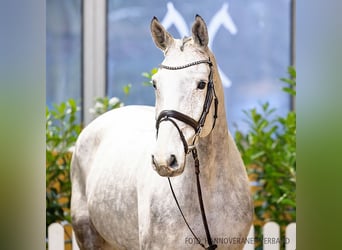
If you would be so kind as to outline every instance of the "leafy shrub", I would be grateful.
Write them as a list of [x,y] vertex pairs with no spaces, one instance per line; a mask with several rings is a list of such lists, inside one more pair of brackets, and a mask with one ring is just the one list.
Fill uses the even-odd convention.
[[107,97],[98,97],[100,98],[96,98],[96,101],[94,107],[89,110],[89,112],[98,116],[110,110],[121,107],[124,105],[118,98],[114,97],[111,98]]
[[[254,200],[256,235],[259,239],[262,224],[263,225],[268,221],[276,221],[281,227],[283,233],[286,226],[291,222],[296,220],[296,111],[289,111],[287,115],[283,117],[274,117],[274,113],[275,109],[270,107],[269,103],[261,104],[261,112],[254,108],[248,111],[244,111],[249,127],[249,131],[245,134],[238,130],[235,134],[235,138],[248,172],[250,180],[255,184],[252,190]],[[288,70],[290,77],[280,79],[288,85],[282,89],[294,97],[296,96],[296,70],[290,66]]]
[[69,213],[70,203],[71,187],[69,170],[70,170],[71,151],[81,130],[81,126],[77,118],[79,108],[74,100],[71,99],[58,105],[54,105],[53,109],[46,108],[46,226],[54,222],[66,220],[70,222],[70,211]]

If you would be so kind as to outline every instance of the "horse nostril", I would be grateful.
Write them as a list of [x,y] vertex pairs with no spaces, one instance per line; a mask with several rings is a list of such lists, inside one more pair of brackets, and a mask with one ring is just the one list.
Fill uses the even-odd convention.
[[179,166],[178,165],[178,163],[175,155],[173,153],[170,157],[169,162],[169,166],[174,168],[175,167]]

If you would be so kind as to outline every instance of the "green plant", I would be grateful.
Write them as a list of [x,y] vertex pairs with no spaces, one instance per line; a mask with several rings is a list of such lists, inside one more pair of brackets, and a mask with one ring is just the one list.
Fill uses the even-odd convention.
[[157,68],[153,68],[150,72],[143,72],[142,75],[144,77],[148,80],[146,81],[144,81],[143,84],[145,86],[152,86],[152,77],[156,72],[157,74],[158,69]]
[[94,100],[96,101],[94,107],[89,110],[89,112],[94,114],[97,116],[98,116],[110,110],[121,107],[124,105],[123,102],[122,102],[116,97],[108,98],[110,97],[99,97]]
[[81,126],[77,118],[79,108],[74,100],[71,99],[58,105],[54,105],[53,109],[46,108],[46,226],[57,221],[70,221],[70,214],[69,210],[70,204],[71,186],[69,173],[70,167],[70,163],[72,152],[72,148],[81,130]]
[[[115,97],[110,98],[107,96],[103,97],[99,97],[95,99],[95,102],[94,107],[89,110],[90,113],[95,114],[95,116],[98,116],[110,110],[118,108],[124,106],[124,104],[119,98]],[[132,86],[131,84],[126,84],[128,85],[123,86],[122,90],[126,96],[129,95],[131,90]]]
[[[283,233],[286,226],[291,222],[296,220],[296,111],[289,111],[287,115],[283,117],[275,117],[274,114],[275,109],[270,107],[269,103],[261,104],[261,112],[255,108],[244,112],[247,117],[247,122],[249,126],[249,131],[245,134],[238,130],[235,134],[235,138],[248,172],[250,180],[256,184],[252,189],[255,209],[255,216],[256,236],[260,238],[261,226],[268,221],[276,221],[281,227]],[[289,67],[288,71],[290,78],[282,78],[280,79],[288,85],[282,89],[294,97],[296,96],[296,72],[293,67]]]
[[132,86],[132,84],[128,84],[124,85],[122,89],[125,95],[128,96],[130,93]]

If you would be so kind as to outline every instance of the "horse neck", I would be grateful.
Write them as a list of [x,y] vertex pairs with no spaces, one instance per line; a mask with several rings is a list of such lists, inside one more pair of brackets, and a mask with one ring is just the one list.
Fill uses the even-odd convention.
[[227,159],[229,139],[228,134],[228,128],[226,116],[223,87],[218,72],[214,56],[212,60],[214,64],[214,74],[213,79],[214,81],[216,94],[219,102],[218,107],[218,117],[214,128],[208,136],[204,138],[200,138],[198,146],[198,152],[201,163],[203,166],[201,173],[209,178],[214,178],[215,174],[214,174],[219,168],[223,168],[218,171],[223,171],[224,168],[228,161]]

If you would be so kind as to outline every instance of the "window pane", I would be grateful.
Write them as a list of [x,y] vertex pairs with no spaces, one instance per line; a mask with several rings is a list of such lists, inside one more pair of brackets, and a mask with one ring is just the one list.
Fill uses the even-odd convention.
[[[152,88],[141,86],[145,79],[141,76],[141,72],[148,72],[162,61],[163,55],[155,46],[152,40],[149,28],[152,17],[157,16],[160,21],[164,23],[164,18],[169,15],[172,21],[184,22],[186,29],[174,23],[167,28],[174,37],[179,38],[189,34],[194,18],[198,12],[207,22],[211,48],[215,55],[220,69],[220,74],[225,87],[226,108],[231,129],[233,129],[232,124],[238,124],[239,128],[243,129],[247,126],[243,121],[244,117],[242,110],[259,106],[259,103],[270,102],[272,107],[278,108],[278,114],[283,114],[289,110],[290,104],[290,97],[281,91],[282,85],[278,78],[285,77],[289,63],[290,21],[290,0],[269,1],[265,0],[241,1],[210,1],[202,2],[175,0],[169,3],[155,0],[142,0],[120,1],[108,0],[108,60],[107,85],[108,95],[122,97],[126,104],[141,104],[154,105],[154,92]],[[126,98],[121,88],[128,83],[132,84],[131,94]]]
[[46,83],[46,101],[48,106],[50,106],[54,103],[59,103],[68,99],[73,98],[80,102],[81,98],[81,0],[47,0],[46,3]]

